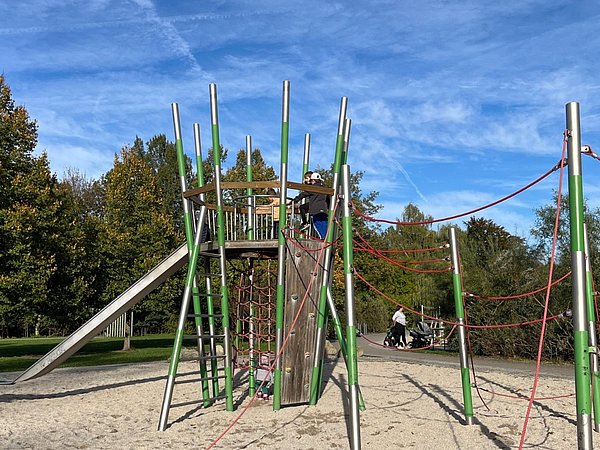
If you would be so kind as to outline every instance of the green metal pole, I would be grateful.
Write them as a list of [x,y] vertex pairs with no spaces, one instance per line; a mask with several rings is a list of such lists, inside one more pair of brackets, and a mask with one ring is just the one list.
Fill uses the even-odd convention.
[[585,251],[586,273],[586,298],[589,338],[589,345],[592,350],[590,354],[592,396],[592,400],[594,415],[594,431],[600,432],[600,378],[597,348],[597,342],[596,325],[597,319],[595,311],[594,302],[593,279],[589,249],[588,234],[586,225],[584,223],[584,241]]
[[[249,258],[250,271],[249,280],[250,291],[248,296],[249,312],[249,325],[250,329],[249,348],[249,395],[254,395],[255,391],[255,367],[254,336],[253,330],[254,326],[254,301],[252,293],[253,291],[252,259]],[[247,221],[248,225],[247,234],[247,240],[255,240],[255,213],[253,193],[253,189],[249,186],[246,191],[247,199]],[[247,182],[253,182],[252,155],[252,146],[251,135],[246,135],[246,176]],[[241,330],[241,322],[239,324],[238,337]],[[240,316],[237,321],[240,322]]]
[[255,323],[254,293],[253,287],[254,277],[253,259],[249,258],[249,284],[250,288],[249,293],[249,313],[250,315],[249,326],[249,395],[252,396],[255,394],[256,382],[255,376],[256,364],[256,354],[255,348],[256,344]]
[[305,133],[304,145],[303,158],[302,174],[300,179],[302,180],[304,179],[304,175],[309,169],[310,146],[310,142],[311,136],[309,133]]
[[[253,189],[249,186],[246,191],[247,199],[247,206],[248,210],[247,215],[247,221],[248,225],[247,232],[247,240],[254,240],[255,232],[254,218],[255,214],[253,199]],[[247,182],[253,182],[252,156],[252,149],[251,136],[247,135],[246,138],[246,176]]]
[[[209,330],[209,346],[211,355],[216,355],[215,325],[214,312],[214,306],[212,292],[212,281],[209,275],[211,273],[209,260],[206,257],[204,263],[204,271],[206,275],[205,281],[207,310]],[[201,149],[201,145],[196,145],[196,157],[197,179],[198,187],[203,187],[205,184],[205,176]],[[213,398],[217,396],[219,392],[218,369],[217,359],[211,358],[210,362],[211,368]],[[200,143],[200,131],[199,124],[194,124],[195,141]],[[206,195],[202,193],[198,195],[202,202],[206,202]],[[205,223],[206,225],[208,218],[208,210],[207,208]]]
[[214,180],[217,194],[216,198],[217,208],[217,230],[218,244],[221,257],[219,258],[221,287],[221,308],[223,316],[222,321],[224,332],[225,372],[225,384],[226,406],[227,411],[233,411],[233,380],[231,362],[231,351],[228,294],[228,290],[226,280],[226,269],[224,257],[225,253],[225,225],[223,204],[221,192],[221,154],[219,134],[217,96],[217,84],[211,83],[209,87],[211,114],[211,125],[215,175]]
[[[342,330],[342,326],[335,305],[331,291],[331,282],[327,289],[327,300],[329,308],[329,312],[333,323],[336,336],[338,340],[343,358],[348,370],[348,354],[346,338]],[[344,138],[344,154],[347,155],[351,126],[351,119],[345,119]],[[365,404],[359,388],[358,394],[359,408],[361,411],[365,411]],[[333,270],[333,264],[332,263],[329,270]],[[321,381],[322,383],[322,372],[320,372]],[[334,239],[338,238],[334,235]]]
[[568,159],[570,236],[572,269],[572,275],[574,354],[576,398],[578,449],[591,450],[592,446],[590,390],[591,381],[590,372],[588,320],[587,321],[584,243],[584,213],[583,190],[581,160],[581,142],[579,114],[579,105],[576,101],[566,104],[567,143]]
[[[192,295],[195,314],[195,323],[199,344],[199,355],[200,357],[199,364],[202,383],[202,395],[205,402],[203,406],[208,406],[212,403],[209,400],[210,394],[209,389],[208,374],[205,356],[206,352],[204,338],[202,337],[203,331],[202,311],[197,280],[195,276],[192,291]],[[202,167],[200,128],[199,123],[194,123],[193,127],[194,133],[195,152],[197,172],[197,183],[199,188],[204,185],[204,177]],[[179,173],[183,189],[185,181],[185,159],[182,145],[177,153]],[[200,226],[204,226],[203,222],[198,224],[195,232],[202,233]],[[189,200],[183,198],[183,202],[193,206]],[[204,216],[206,221],[206,208],[204,205],[200,208],[204,209]],[[201,194],[200,200],[204,202],[204,194]],[[190,241],[188,238],[188,249],[190,249]],[[194,214],[192,212],[191,217],[193,221]]]
[[467,357],[466,332],[464,325],[464,310],[462,286],[459,255],[456,237],[455,228],[451,227],[450,232],[451,257],[452,267],[452,274],[455,308],[458,323],[459,339],[459,350],[461,377],[463,396],[465,420],[467,425],[473,425],[473,411],[472,394],[470,380],[470,375]]
[[[347,97],[342,97],[340,105],[340,109],[333,170],[333,183],[332,187],[334,192],[330,202],[330,206],[328,220],[328,232],[325,238],[326,247],[323,259],[323,276],[319,296],[319,301],[316,336],[314,353],[313,368],[311,373],[309,405],[315,405],[320,397],[321,393],[323,358],[323,352],[326,336],[327,296],[327,292],[331,282],[330,278],[332,262],[332,244],[335,234],[331,224],[334,218],[335,207],[339,190],[339,185],[342,156],[344,145],[344,131],[346,123]],[[330,310],[336,309],[334,305],[329,304]]]
[[[207,296],[206,298],[209,332],[210,337],[209,340],[210,354],[215,355],[216,351],[215,331],[214,306],[212,292],[212,281],[208,275],[205,280],[205,284]],[[201,148],[199,144],[196,148],[196,157],[197,179],[198,187],[203,187],[205,184],[205,175],[202,160]],[[213,397],[217,396],[219,392],[218,371],[218,363],[213,357],[210,362],[211,366],[211,375],[213,378],[212,385]],[[200,141],[200,130],[198,124],[194,124],[194,131],[198,144]],[[206,258],[204,270],[206,274],[210,274],[210,262]],[[206,195],[202,193],[198,195],[202,202],[206,202]],[[206,209],[206,216],[205,225],[208,218],[208,209]]]
[[346,360],[348,375],[348,384],[350,396],[351,436],[350,440],[352,449],[357,450],[361,448],[360,431],[359,393],[355,319],[354,308],[353,249],[353,242],[352,225],[350,207],[350,173],[348,165],[343,165],[342,170],[343,194],[343,215],[342,219],[343,233],[343,257],[344,265],[346,321],[346,335],[348,350],[348,356]]
[[279,212],[280,230],[278,234],[278,270],[276,294],[276,351],[277,359],[273,376],[273,384],[274,388],[273,401],[273,410],[279,410],[281,407],[281,391],[282,361],[281,354],[283,342],[284,309],[285,293],[285,278],[286,246],[285,237],[281,231],[286,228],[287,175],[289,132],[289,113],[290,91],[290,81],[286,79],[283,83],[282,114],[281,145],[281,154],[280,177],[281,181],[280,194],[280,208]]
[[[304,174],[309,171],[310,144],[311,135],[309,133],[305,133],[303,156],[302,174],[300,178],[304,183]],[[298,238],[306,238],[306,233],[300,233]],[[302,199],[300,204],[302,205],[306,203],[308,199]],[[301,224],[306,219],[301,216]]]
[[[161,408],[158,430],[163,431],[166,429],[173,392],[174,386],[183,339],[186,320],[196,272],[201,234],[201,230],[198,229],[192,243],[188,242],[188,246],[191,250],[189,260],[184,292],[180,310],[179,320],[170,361],[167,380]],[[179,124],[179,113],[177,104],[173,103],[172,108],[178,156],[183,156],[183,149]],[[186,236],[192,235],[192,220],[188,203],[187,214]],[[180,160],[184,158],[178,157],[179,172],[182,173]],[[186,203],[184,200],[184,211],[186,211]],[[205,214],[205,207],[200,214]],[[185,165],[183,165],[183,172],[185,175]],[[202,222],[202,216],[200,222]]]

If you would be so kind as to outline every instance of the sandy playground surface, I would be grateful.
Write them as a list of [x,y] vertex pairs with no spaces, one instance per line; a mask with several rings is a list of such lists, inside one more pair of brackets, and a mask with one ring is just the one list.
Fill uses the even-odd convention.
[[[167,370],[167,362],[56,370],[38,379],[14,385],[0,386],[0,447],[4,449],[160,449],[207,448],[249,401],[242,387],[235,389],[237,412],[227,412],[222,401],[204,411],[195,405],[172,408],[169,417],[170,427],[164,432],[156,432]],[[509,374],[478,371],[479,385],[491,392],[481,392],[489,411],[473,391],[476,425],[462,425],[462,395],[459,372],[455,369],[363,357],[359,359],[359,379],[367,410],[361,413],[361,441],[363,449],[505,449],[518,447],[527,401],[503,397],[496,394],[528,394],[533,380]],[[342,359],[328,361],[325,375],[330,375],[322,398],[318,405],[289,407],[273,412],[270,401],[256,399],[237,423],[214,448],[225,449],[349,449],[347,422],[345,412],[348,408],[345,367]],[[576,432],[575,397],[535,402],[527,431],[525,448],[548,449],[569,449],[577,447]],[[540,379],[537,396],[542,397],[574,393],[574,381],[555,378]],[[196,399],[197,383],[175,385],[174,403]],[[180,371],[193,370],[198,366],[191,362],[181,362]],[[600,448],[600,435],[594,432],[595,448]]]

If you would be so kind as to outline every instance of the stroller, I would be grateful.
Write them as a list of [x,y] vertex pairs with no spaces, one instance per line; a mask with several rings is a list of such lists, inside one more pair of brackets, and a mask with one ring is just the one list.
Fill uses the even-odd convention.
[[431,341],[433,337],[433,333],[430,327],[423,321],[419,321],[416,325],[416,329],[410,331],[410,336],[413,338],[410,344],[411,348],[421,348],[429,346]]
[[396,347],[397,345],[396,339],[393,331],[394,327],[389,327],[387,330],[386,335],[383,342],[383,345],[389,347]]

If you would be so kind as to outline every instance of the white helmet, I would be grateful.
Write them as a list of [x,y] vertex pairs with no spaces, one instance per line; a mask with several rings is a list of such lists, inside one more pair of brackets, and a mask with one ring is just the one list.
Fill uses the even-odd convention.
[[321,176],[318,172],[314,172],[311,176],[311,180],[320,181],[322,181],[322,177]]

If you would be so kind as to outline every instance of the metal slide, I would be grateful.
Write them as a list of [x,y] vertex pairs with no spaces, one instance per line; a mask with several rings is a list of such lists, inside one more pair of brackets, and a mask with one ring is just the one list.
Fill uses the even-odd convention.
[[40,377],[57,367],[75,353],[117,318],[140,301],[172,275],[188,261],[188,251],[185,242],[176,250],[120,295],[73,333],[15,379],[14,383]]

